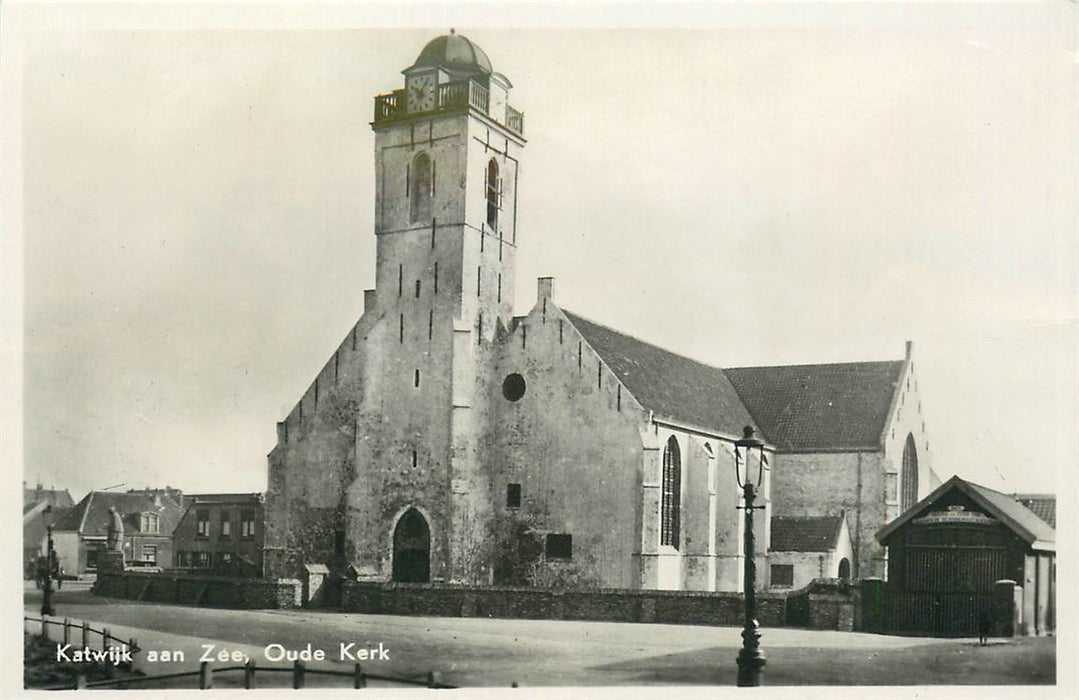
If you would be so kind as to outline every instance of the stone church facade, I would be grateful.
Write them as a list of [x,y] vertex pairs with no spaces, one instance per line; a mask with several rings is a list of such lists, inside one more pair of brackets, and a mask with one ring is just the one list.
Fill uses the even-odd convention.
[[[405,74],[405,88],[374,98],[376,289],[364,292],[364,311],[278,430],[278,441],[268,457],[265,563],[267,576],[297,576],[306,565],[321,564],[340,576],[380,580],[737,591],[741,586],[741,515],[733,473],[733,443],[750,424],[760,427],[771,466],[761,491],[765,517],[758,517],[758,542],[767,542],[771,514],[846,516],[855,545],[856,575],[884,572],[873,532],[896,514],[902,497],[928,494],[933,480],[910,357],[880,365],[878,373],[842,372],[843,365],[820,365],[815,393],[799,389],[798,368],[720,369],[682,357],[574,314],[556,304],[552,278],[539,279],[535,304],[525,316],[514,316],[518,165],[525,157],[524,116],[508,103],[511,82],[493,69],[484,51],[463,36],[452,34],[429,41]],[[822,429],[838,410],[857,418],[857,430]]]

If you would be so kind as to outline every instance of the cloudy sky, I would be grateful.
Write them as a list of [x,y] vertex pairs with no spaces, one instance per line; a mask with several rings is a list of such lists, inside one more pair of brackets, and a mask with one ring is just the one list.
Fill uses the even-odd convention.
[[700,360],[723,366],[898,359],[911,339],[936,469],[1007,491],[1057,491],[1056,473],[1077,463],[1076,92],[1075,3],[951,7],[761,6],[702,15],[501,17],[469,11],[386,19],[345,7],[279,9],[258,26],[234,9],[121,8],[107,15],[86,7],[62,19],[45,9],[17,15],[19,58],[4,76],[9,115],[5,141],[21,140],[21,220],[6,218],[7,288],[22,291],[22,320],[5,311],[5,362],[22,359],[22,453],[8,445],[4,460],[24,464],[24,479],[69,488],[77,499],[90,489],[173,485],[189,491],[262,490],[276,422],[285,416],[362,311],[362,291],[374,283],[372,97],[396,88],[425,42],[452,26],[478,43],[514,85],[510,102],[526,113],[527,148],[522,168],[517,305],[520,314],[533,303],[537,275],[555,276],[557,304]]

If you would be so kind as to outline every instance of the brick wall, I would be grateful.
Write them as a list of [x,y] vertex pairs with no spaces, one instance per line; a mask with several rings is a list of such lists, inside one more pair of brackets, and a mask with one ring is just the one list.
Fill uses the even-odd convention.
[[258,579],[200,576],[159,573],[125,573],[100,573],[91,591],[96,595],[137,600],[238,609],[286,608],[299,606],[302,585],[296,579]]
[[[681,624],[741,625],[743,613],[743,598],[739,592],[651,591],[619,589],[560,590],[529,588],[462,586],[435,584],[407,584],[364,582],[345,582],[343,596],[343,611],[371,614],[424,615],[436,616],[584,620]],[[758,593],[758,619],[763,626],[783,626],[786,614],[786,595],[781,593]]]

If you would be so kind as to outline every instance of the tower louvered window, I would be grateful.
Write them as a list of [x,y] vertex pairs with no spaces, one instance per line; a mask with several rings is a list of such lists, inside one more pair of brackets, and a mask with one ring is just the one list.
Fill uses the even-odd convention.
[[663,454],[661,517],[661,544],[679,548],[680,538],[680,450],[676,439],[672,436],[668,441]]
[[497,231],[498,227],[498,215],[501,208],[502,188],[502,183],[497,162],[492,158],[487,166],[486,185],[487,219],[487,225]]
[[431,159],[424,153],[419,153],[413,159],[408,175],[408,191],[410,202],[410,223],[425,222],[431,220],[431,200],[433,192],[433,165]]

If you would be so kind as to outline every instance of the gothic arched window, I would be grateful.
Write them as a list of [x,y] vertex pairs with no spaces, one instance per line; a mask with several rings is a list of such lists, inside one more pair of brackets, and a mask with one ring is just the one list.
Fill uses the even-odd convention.
[[410,166],[409,181],[410,215],[410,222],[414,223],[428,221],[431,217],[431,200],[433,192],[432,161],[425,153],[419,153],[414,157]]
[[501,206],[501,179],[499,175],[499,169],[496,160],[492,158],[488,164],[486,178],[487,225],[493,229],[497,230],[498,226],[498,217]]
[[680,541],[680,450],[676,438],[671,436],[664,450],[663,457],[661,509],[661,544],[671,546],[678,549]]
[[904,512],[915,504],[918,499],[918,460],[915,441],[912,434],[908,434],[902,457],[901,486],[901,498],[900,502],[901,512]]

